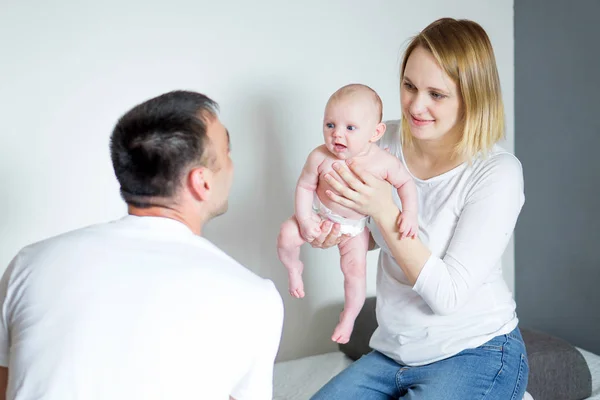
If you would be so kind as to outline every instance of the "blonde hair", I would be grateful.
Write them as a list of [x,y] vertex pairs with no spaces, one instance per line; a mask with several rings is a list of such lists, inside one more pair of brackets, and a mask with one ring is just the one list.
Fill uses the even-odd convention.
[[362,84],[349,84],[340,88],[333,93],[328,100],[327,105],[335,102],[343,98],[344,98],[359,94],[366,94],[370,96],[376,111],[378,118],[377,123],[382,121],[383,114],[383,110],[382,101],[380,97],[375,90],[366,85]]
[[[405,52],[401,68],[401,85],[409,56],[416,48],[421,47],[429,51],[442,69],[457,85],[461,100],[462,117],[460,122],[462,126],[462,135],[455,148],[455,155],[462,155],[470,159],[480,152],[485,154],[500,140],[504,137],[505,128],[504,113],[500,83],[494,53],[488,35],[480,25],[470,20],[458,20],[450,18],[442,18],[430,24],[411,40]],[[402,143],[412,144],[412,136],[406,118],[402,118]]]

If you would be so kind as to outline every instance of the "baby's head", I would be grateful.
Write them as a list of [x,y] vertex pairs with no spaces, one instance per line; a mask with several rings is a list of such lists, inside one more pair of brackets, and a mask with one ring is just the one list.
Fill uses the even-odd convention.
[[326,148],[339,159],[348,159],[366,152],[371,144],[379,140],[384,134],[386,127],[382,122],[382,102],[377,93],[366,85],[358,84],[351,84],[338,89],[328,100],[325,111],[323,125],[323,130]]

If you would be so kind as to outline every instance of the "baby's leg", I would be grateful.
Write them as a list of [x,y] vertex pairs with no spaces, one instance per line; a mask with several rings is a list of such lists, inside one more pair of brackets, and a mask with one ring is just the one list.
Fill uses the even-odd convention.
[[300,260],[300,247],[305,242],[300,233],[297,221],[293,216],[282,224],[277,241],[277,250],[279,258],[286,268],[288,272],[289,286],[289,291],[291,295],[297,298],[301,298],[305,296],[302,278],[303,264]]
[[368,250],[369,232],[367,228],[358,235],[343,242],[338,246],[340,251],[341,259],[341,268],[344,275],[345,305],[340,317],[340,321],[336,327],[332,336],[332,340],[339,343],[346,343],[349,341],[353,328],[355,320],[363,306],[365,300],[366,284],[366,255]]

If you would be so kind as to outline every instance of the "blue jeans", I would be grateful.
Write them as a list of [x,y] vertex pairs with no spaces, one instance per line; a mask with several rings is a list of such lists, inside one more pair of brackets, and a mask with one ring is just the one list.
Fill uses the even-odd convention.
[[529,370],[526,351],[520,331],[517,327],[510,334],[497,336],[488,342],[474,349],[467,349],[449,358],[426,365],[413,367],[404,366],[376,351],[366,354],[331,380],[313,396],[311,400],[360,399],[387,400],[391,399],[448,400],[494,399],[503,400],[521,400],[527,387]]

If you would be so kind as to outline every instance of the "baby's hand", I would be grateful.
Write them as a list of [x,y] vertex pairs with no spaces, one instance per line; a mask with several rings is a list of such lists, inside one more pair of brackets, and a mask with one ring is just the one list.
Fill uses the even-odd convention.
[[312,212],[311,216],[302,220],[298,220],[299,227],[302,238],[307,242],[311,242],[322,233],[320,228],[321,222],[321,218]]
[[401,236],[401,239],[408,238],[415,238],[418,233],[418,217],[416,212],[412,211],[403,211],[400,216],[398,225],[399,227],[399,232]]

